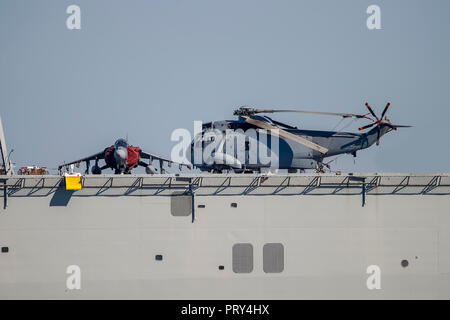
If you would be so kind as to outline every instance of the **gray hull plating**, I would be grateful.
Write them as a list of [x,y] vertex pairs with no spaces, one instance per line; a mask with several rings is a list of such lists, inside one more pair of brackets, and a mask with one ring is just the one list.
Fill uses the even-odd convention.
[[[7,207],[0,209],[0,247],[5,248],[0,255],[0,299],[47,298],[66,299],[116,298],[133,299],[359,299],[388,299],[401,298],[450,299],[450,175],[348,175],[193,175],[180,177],[170,176],[84,176],[82,191],[66,191],[61,176],[28,177],[12,176],[5,180]],[[263,248],[266,243],[282,243],[284,250],[284,270],[279,273],[265,273],[263,263]],[[236,243],[251,243],[253,248],[253,267],[251,273],[234,273],[232,249]],[[379,266],[381,289],[368,289],[367,280],[371,275],[366,272],[370,265]],[[81,289],[69,289],[67,267],[74,265],[79,266]],[[408,266],[401,266],[404,259]]]

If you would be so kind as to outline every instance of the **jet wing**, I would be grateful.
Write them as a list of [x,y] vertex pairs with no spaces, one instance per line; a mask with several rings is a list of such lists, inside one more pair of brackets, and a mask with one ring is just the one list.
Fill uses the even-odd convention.
[[190,169],[191,169],[191,165],[185,164],[180,163],[172,161],[168,159],[163,158],[150,153],[145,152],[141,150],[140,153],[140,158],[144,159],[157,160],[164,162],[167,162],[170,167],[172,163],[173,164],[176,164],[180,166],[184,166]]
[[100,160],[105,158],[105,150],[95,154],[88,157],[83,158],[69,163],[65,163],[62,165],[58,166],[58,170],[61,170],[62,167],[67,166],[74,164],[76,164],[87,161],[96,160],[96,159]]

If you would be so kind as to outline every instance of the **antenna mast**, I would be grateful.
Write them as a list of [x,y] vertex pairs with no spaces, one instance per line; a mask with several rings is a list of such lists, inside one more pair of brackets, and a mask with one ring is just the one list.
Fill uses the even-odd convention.
[[10,162],[8,156],[5,139],[2,123],[1,116],[0,119],[0,147],[1,157],[4,168],[6,174],[9,175],[13,174],[12,167]]

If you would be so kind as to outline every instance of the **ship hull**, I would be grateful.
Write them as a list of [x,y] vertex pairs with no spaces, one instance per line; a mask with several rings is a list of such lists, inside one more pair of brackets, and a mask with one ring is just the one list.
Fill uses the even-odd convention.
[[[327,188],[319,185],[305,193],[307,185],[280,185],[283,189],[276,192],[269,190],[258,191],[260,185],[249,191],[247,185],[230,180],[229,185],[187,186],[180,182],[179,187],[124,183],[104,187],[110,177],[99,177],[96,186],[89,187],[89,178],[84,182],[83,191],[66,191],[63,182],[35,184],[27,180],[15,188],[11,182],[7,195],[7,207],[0,212],[0,245],[8,251],[0,253],[0,299],[450,299],[450,188],[444,184],[424,193],[423,186],[410,185],[393,193],[395,187],[376,185],[363,196],[357,184],[352,188],[348,185]],[[271,271],[265,256],[266,244],[280,244],[282,264]],[[234,251],[236,244],[251,245],[251,269],[240,266]],[[79,267],[79,288],[71,287],[73,276],[71,266]]]

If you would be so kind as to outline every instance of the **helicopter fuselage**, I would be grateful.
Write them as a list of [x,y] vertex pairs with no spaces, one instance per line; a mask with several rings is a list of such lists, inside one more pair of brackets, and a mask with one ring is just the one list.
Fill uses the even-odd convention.
[[[243,121],[240,119],[211,122],[203,125],[203,131],[195,137],[190,146],[187,155],[191,163],[202,171],[220,171],[225,169],[242,170],[259,170],[266,167],[281,169],[316,169],[321,166],[325,158],[343,154],[352,154],[356,157],[356,151],[368,148],[377,141],[377,126],[366,133],[342,132],[298,129],[275,121],[271,123],[278,125],[283,125],[283,130],[308,140],[328,149],[327,153],[322,153],[288,138],[277,136],[275,132],[266,131]],[[393,129],[381,123],[380,132],[382,136]],[[273,121],[269,117],[258,117],[266,121]],[[277,161],[265,161],[269,155]],[[197,158],[194,157],[196,146],[197,148]],[[202,157],[199,156],[199,147],[202,153]],[[257,146],[257,149],[251,150],[253,146]],[[231,162],[230,157],[236,160]],[[223,159],[228,158],[220,161],[215,159]]]

